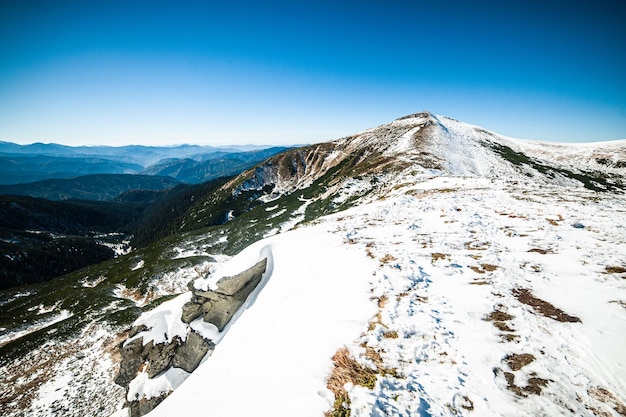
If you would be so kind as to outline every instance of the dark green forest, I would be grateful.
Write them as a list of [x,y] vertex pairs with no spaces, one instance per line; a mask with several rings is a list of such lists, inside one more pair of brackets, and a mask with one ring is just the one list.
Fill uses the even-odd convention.
[[202,221],[190,221],[188,214],[201,203],[208,201],[229,178],[220,179],[197,185],[181,185],[166,191],[134,190],[122,194],[111,202],[79,200],[56,201],[22,196],[0,195],[0,289],[46,281],[76,270],[111,259],[116,255],[112,247],[145,247],[163,238],[182,232],[225,223],[229,204],[224,202],[210,206]]

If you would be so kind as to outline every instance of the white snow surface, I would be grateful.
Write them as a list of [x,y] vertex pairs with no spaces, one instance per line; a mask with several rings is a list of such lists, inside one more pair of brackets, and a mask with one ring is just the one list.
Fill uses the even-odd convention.
[[[599,194],[587,190],[485,178],[406,176],[384,199],[320,219],[317,223],[259,241],[216,269],[210,281],[196,282],[197,287],[210,288],[220,278],[248,268],[265,255],[271,254],[271,274],[224,336],[212,355],[171,395],[148,416],[183,415],[239,416],[260,415],[285,416],[320,416],[333,405],[334,396],[325,386],[332,369],[332,355],[344,345],[364,367],[392,369],[394,373],[379,371],[374,389],[347,383],[352,416],[464,416],[614,415],[624,405],[626,388],[626,273],[609,273],[607,267],[626,267],[626,200],[622,194]],[[559,322],[518,299],[516,294],[521,288],[581,322]],[[516,370],[506,359],[515,354],[531,355],[533,361]],[[497,311],[511,316],[497,327],[488,317]],[[533,381],[542,381],[538,394],[529,388]],[[372,350],[383,362],[373,363]]]
[[267,264],[272,273],[264,279],[263,288],[231,326],[225,330],[226,334],[210,358],[193,373],[185,383],[152,412],[149,416],[168,416],[181,413],[198,414],[206,411],[214,416],[255,415],[281,415],[281,409],[289,415],[322,415],[328,406],[325,382],[334,352],[344,343],[357,339],[376,309],[370,300],[370,282],[375,262],[363,258],[360,253],[345,245],[342,236],[329,232],[327,224],[281,234],[256,243],[232,259],[210,278],[215,281],[246,269],[264,257],[272,256],[273,261]]

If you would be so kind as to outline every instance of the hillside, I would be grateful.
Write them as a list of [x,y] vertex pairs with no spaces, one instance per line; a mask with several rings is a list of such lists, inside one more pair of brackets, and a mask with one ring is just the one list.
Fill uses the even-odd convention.
[[41,285],[0,293],[0,370],[7,377],[1,382],[0,412],[8,416],[34,414],[43,416],[208,414],[217,416],[260,415],[398,416],[547,415],[617,416],[626,414],[626,365],[620,348],[626,344],[626,264],[624,235],[624,168],[626,141],[581,145],[555,145],[515,140],[441,116],[420,112],[336,141],[286,151],[206,192],[184,194],[188,203],[171,219],[177,233],[129,254]]
[[0,250],[3,255],[0,259],[0,288],[7,288],[49,280],[87,266],[105,261],[129,250],[129,236],[136,228],[136,224],[144,215],[147,203],[124,203],[85,201],[53,201],[28,197],[0,195]]
[[150,190],[155,191],[172,189],[181,183],[173,178],[161,176],[119,174],[94,174],[65,179],[49,179],[25,184],[7,185],[0,185],[0,194],[27,196],[52,200],[68,200],[75,199],[101,201],[110,201],[126,192],[134,190]]

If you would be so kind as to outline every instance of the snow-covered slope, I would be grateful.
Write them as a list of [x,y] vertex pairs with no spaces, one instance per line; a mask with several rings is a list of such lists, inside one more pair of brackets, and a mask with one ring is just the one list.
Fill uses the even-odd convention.
[[256,243],[245,252],[273,247],[274,271],[258,298],[240,317],[204,364],[149,416],[192,415],[231,416],[258,415],[319,416],[333,407],[334,396],[325,385],[333,370],[331,356],[345,345],[355,360],[376,374],[374,386],[364,387],[353,381],[346,384],[352,416],[466,415],[523,416],[556,415],[625,415],[626,361],[622,351],[626,343],[626,262],[623,195],[610,195],[599,200],[596,192],[580,189],[522,187],[506,180],[444,177],[404,177],[402,185],[383,200],[320,219],[317,224]]
[[[584,178],[592,172],[616,176],[614,184],[620,186],[625,142],[591,145],[554,145],[513,140],[448,118],[421,113],[324,145],[329,155],[321,164],[301,165],[297,181],[287,182],[271,161],[256,172],[259,187],[274,181],[282,193],[305,188],[350,157],[357,175],[383,173],[385,183],[355,208],[318,219],[315,224],[256,243],[246,252],[269,246],[282,248],[273,252],[275,271],[257,299],[232,326],[212,355],[185,383],[149,415],[166,416],[178,412],[217,415],[343,415],[349,408],[351,416],[464,415],[625,415],[626,363],[621,351],[626,344],[626,245],[624,198],[622,193],[601,193],[603,176]],[[331,365],[332,351],[341,352],[345,345],[350,359],[370,377],[366,384],[353,374],[339,390],[332,382],[350,366],[336,357]],[[336,177],[336,190],[349,192],[349,178]],[[352,329],[339,335],[334,327],[350,317]],[[250,266],[236,257],[229,262],[234,271]],[[352,307],[366,300],[368,288],[370,309]]]

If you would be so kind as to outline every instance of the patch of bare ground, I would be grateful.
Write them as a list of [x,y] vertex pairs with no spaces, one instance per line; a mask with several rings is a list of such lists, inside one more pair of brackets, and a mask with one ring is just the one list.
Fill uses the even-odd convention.
[[545,379],[533,376],[527,380],[526,386],[519,386],[515,384],[515,374],[511,372],[503,372],[507,383],[507,389],[522,397],[526,397],[530,394],[536,395],[540,395],[544,387],[547,386],[550,381]]
[[383,362],[382,358],[379,353],[372,348],[366,346],[366,356],[376,364],[377,369],[375,370],[361,364],[350,354],[349,350],[345,347],[340,348],[332,358],[334,365],[333,369],[327,383],[327,387],[335,396],[335,400],[332,408],[324,414],[327,417],[348,417],[350,414],[350,398],[345,388],[345,384],[349,383],[362,386],[371,390],[375,387],[378,375],[390,375],[396,377],[400,377],[395,369],[388,369],[382,366]]
[[492,323],[492,325],[502,332],[499,337],[508,342],[515,340],[518,336],[514,334],[514,329],[511,328],[507,322],[513,319],[515,317],[503,310],[506,308],[500,304],[496,309],[487,316],[484,320]]
[[[609,266],[605,267],[605,274],[626,274],[626,267],[618,266]],[[622,277],[625,278],[626,278],[626,276]]]
[[485,263],[483,263],[479,265],[481,266],[470,266],[469,268],[473,270],[475,272],[481,274],[483,274],[487,272],[492,272],[499,268],[498,267],[494,265]]
[[438,253],[436,252],[431,254],[431,259],[432,257],[431,263],[434,264],[439,260],[444,260],[449,256],[448,254]]
[[393,261],[397,259],[392,255],[388,253],[389,254],[385,254],[380,260],[381,265],[383,265]]
[[394,330],[390,330],[392,331],[387,331],[383,332],[382,336],[385,338],[389,338],[396,339],[399,337],[398,332]]
[[484,280],[479,280],[477,281],[473,281],[468,284],[472,285],[489,285],[489,282]]
[[523,367],[529,364],[535,360],[535,357],[531,354],[509,354],[504,359],[508,366],[512,371],[518,371]]
[[520,288],[512,290],[512,292],[519,302],[532,307],[534,311],[544,316],[560,322],[581,322],[581,320],[577,317],[569,315],[562,310],[554,306],[548,302],[535,297],[528,289]]
[[466,250],[485,250],[490,247],[490,243],[488,242],[472,241],[464,243],[464,246]]
[[385,306],[389,299],[387,295],[383,295],[379,297],[372,297],[371,300],[376,300],[379,308],[376,315],[369,323],[368,327],[368,331],[371,331],[375,329],[378,324],[384,328],[388,327],[382,322],[382,310]]
[[560,225],[559,221],[560,222],[564,220],[563,216],[559,214],[557,218],[557,219],[546,218],[546,222],[547,220],[551,225],[555,226],[559,226]]
[[620,416],[626,417],[626,405],[621,401],[610,391],[602,387],[593,387],[588,390],[588,394],[593,398],[599,401],[607,404],[613,408]]
[[533,248],[529,250],[526,252],[537,253],[541,254],[543,255],[548,254],[552,254],[555,252],[551,249]]

